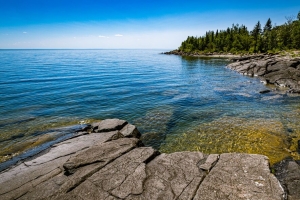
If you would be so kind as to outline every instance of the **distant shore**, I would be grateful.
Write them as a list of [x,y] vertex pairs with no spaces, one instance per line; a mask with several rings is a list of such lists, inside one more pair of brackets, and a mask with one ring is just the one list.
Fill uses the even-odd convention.
[[238,58],[242,56],[243,55],[238,54],[226,53],[215,53],[217,52],[211,53],[201,54],[197,52],[191,52],[189,53],[178,50],[173,50],[168,52],[164,52],[161,54],[172,55],[188,56],[195,57],[204,57],[221,58]]

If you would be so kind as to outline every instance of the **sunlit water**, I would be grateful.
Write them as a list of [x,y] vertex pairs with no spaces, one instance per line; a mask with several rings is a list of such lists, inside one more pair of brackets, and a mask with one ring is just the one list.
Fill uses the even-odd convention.
[[164,152],[170,152],[186,150],[192,151],[196,150],[208,153],[237,152],[259,153],[268,155],[272,163],[277,162],[287,156],[292,156],[298,159],[297,142],[300,138],[300,97],[277,93],[259,94],[260,90],[271,89],[261,83],[257,78],[245,77],[224,67],[229,63],[224,59],[201,59],[159,54],[165,50],[0,50],[0,161],[4,161],[22,153],[38,148],[46,144],[52,144],[60,138],[67,137],[74,132],[74,126],[63,128],[75,124],[77,129],[81,124],[107,118],[118,118],[125,119],[131,123],[136,125],[142,134],[142,140],[148,146],[152,146]]

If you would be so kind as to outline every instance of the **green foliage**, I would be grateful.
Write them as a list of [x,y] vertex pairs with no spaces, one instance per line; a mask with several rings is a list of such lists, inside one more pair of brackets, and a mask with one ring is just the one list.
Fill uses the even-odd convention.
[[273,53],[277,52],[281,50],[296,49],[300,49],[300,10],[296,21],[292,21],[288,20],[285,24],[278,26],[272,26],[272,22],[270,18],[267,21],[265,25],[262,30],[261,23],[258,21],[251,32],[246,26],[237,24],[233,24],[231,28],[228,27],[227,30],[207,31],[204,36],[196,37],[190,36],[183,42],[179,48],[179,50],[186,52],[196,52],[211,53],[215,52],[236,53],[256,53],[260,52],[263,53],[268,52]]

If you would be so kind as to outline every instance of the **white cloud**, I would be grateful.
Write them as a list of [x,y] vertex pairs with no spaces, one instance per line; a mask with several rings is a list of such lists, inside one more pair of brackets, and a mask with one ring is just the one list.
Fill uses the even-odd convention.
[[27,32],[23,32],[23,34],[27,34]]
[[106,38],[106,36],[100,35],[97,37],[102,38]]
[[122,37],[124,35],[119,34],[115,34],[116,37]]

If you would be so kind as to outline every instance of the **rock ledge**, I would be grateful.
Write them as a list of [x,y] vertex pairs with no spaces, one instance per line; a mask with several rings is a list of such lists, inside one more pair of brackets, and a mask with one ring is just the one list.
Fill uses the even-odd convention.
[[136,127],[123,120],[112,119],[114,120],[104,120],[89,128],[97,133],[84,134],[53,146],[47,153],[29,161],[25,161],[1,173],[0,186],[0,199],[134,199],[203,199],[207,200],[226,199],[247,199],[282,200],[286,198],[285,192],[274,175],[270,173],[268,158],[262,155],[256,155],[237,153],[230,153],[206,155],[200,152],[179,152],[168,154],[161,154],[156,150],[150,147],[144,147],[138,138],[140,134]]

